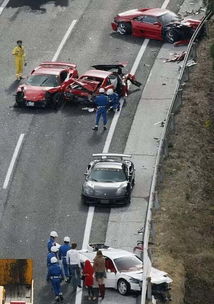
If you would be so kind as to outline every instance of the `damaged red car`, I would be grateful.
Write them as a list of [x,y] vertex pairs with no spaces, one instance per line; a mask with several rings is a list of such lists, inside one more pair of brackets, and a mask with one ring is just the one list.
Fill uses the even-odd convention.
[[136,80],[134,75],[128,74],[124,75],[122,70],[128,63],[121,63],[119,64],[112,64],[96,65],[92,66],[95,70],[90,70],[85,73],[78,78],[73,81],[70,85],[68,85],[64,93],[64,98],[69,101],[76,101],[85,103],[86,102],[90,102],[92,97],[97,94],[100,88],[104,88],[106,91],[111,88],[121,96],[126,96],[128,92],[128,86],[127,82],[128,80],[138,87],[142,84]]
[[78,77],[78,72],[75,64],[62,62],[44,62],[34,69],[24,82],[23,84],[19,85],[15,97],[16,101],[15,106],[22,107],[22,106],[31,107],[40,107],[44,108],[50,106],[56,109],[62,104],[64,95],[63,96],[64,89]]
[[182,40],[189,40],[197,27],[200,23],[200,20],[196,20],[192,19],[181,20],[176,14],[166,9],[156,8],[144,8],[140,9],[135,9],[124,12],[117,15],[112,23],[112,29],[122,35],[133,35],[133,36],[146,38],[158,40],[163,40],[172,43]]

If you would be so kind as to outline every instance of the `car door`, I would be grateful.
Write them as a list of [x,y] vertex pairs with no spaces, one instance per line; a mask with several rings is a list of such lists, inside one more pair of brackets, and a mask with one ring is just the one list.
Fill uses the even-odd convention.
[[160,40],[162,40],[162,26],[157,17],[153,16],[142,16],[135,18],[133,21],[133,28],[140,32],[142,35],[142,37]]
[[105,258],[106,275],[105,284],[107,288],[116,288],[117,283],[116,274],[117,272],[113,262],[110,258],[106,257]]

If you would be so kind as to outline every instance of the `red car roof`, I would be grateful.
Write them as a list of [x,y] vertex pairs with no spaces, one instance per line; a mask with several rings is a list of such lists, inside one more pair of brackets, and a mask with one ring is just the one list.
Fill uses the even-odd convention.
[[71,63],[61,62],[43,62],[45,63],[41,63],[38,67],[37,66],[33,72],[33,74],[44,74],[59,75],[61,71],[65,70],[66,69],[75,69],[76,67],[76,65]]
[[123,12],[118,14],[119,17],[132,18],[139,16],[143,16],[143,15],[147,16],[147,15],[151,16],[155,16],[158,17],[168,12],[169,12],[169,10],[158,8],[143,8],[139,9],[135,9]]
[[157,17],[162,15],[170,11],[167,11],[169,10],[158,8],[151,8],[153,9],[149,9],[145,11],[141,11],[141,9],[138,10],[142,12],[142,15],[156,16]]
[[63,70],[65,69],[61,69],[45,68],[41,67],[37,69],[33,72],[33,75],[38,74],[46,74],[55,75],[59,75],[62,70]]

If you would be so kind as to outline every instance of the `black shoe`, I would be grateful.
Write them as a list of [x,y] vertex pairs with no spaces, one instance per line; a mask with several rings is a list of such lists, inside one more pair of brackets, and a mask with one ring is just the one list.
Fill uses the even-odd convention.
[[117,111],[120,111],[120,108],[117,108]]
[[96,126],[92,128],[92,130],[97,131],[98,129],[98,127]]
[[104,131],[108,129],[107,128],[106,126],[103,126],[103,129]]
[[59,296],[56,296],[55,299],[56,302],[59,302]]
[[83,287],[79,284],[78,287],[81,288]]
[[64,297],[63,299],[63,295],[61,295],[59,296],[61,301],[63,301]]

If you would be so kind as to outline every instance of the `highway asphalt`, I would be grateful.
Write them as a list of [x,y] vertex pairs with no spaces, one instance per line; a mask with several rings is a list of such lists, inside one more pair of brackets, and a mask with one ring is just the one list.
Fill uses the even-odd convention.
[[[52,294],[49,285],[45,282],[46,272],[45,258],[47,253],[46,244],[49,232],[55,229],[59,234],[59,243],[66,234],[81,247],[88,208],[82,205],[80,198],[81,186],[84,171],[92,153],[102,152],[107,133],[99,131],[96,135],[91,131],[95,118],[95,114],[82,111],[80,107],[67,105],[57,112],[49,110],[13,109],[14,93],[18,84],[15,80],[14,64],[11,52],[17,39],[22,39],[26,48],[28,65],[25,72],[27,75],[40,62],[52,59],[65,33],[73,20],[77,20],[75,27],[60,54],[58,60],[76,62],[80,74],[89,69],[91,65],[101,63],[114,63],[118,61],[128,61],[128,70],[130,69],[144,40],[131,37],[120,37],[116,34],[112,34],[110,24],[112,19],[118,12],[142,6],[142,1],[106,0],[37,1],[37,6],[34,5],[35,1],[15,1],[11,0],[0,16],[1,36],[1,82],[0,125],[1,129],[0,144],[0,185],[3,185],[13,152],[20,134],[25,134],[23,144],[11,180],[6,190],[1,187],[0,194],[1,203],[0,208],[0,235],[1,241],[0,258],[34,258],[35,296],[35,304],[51,303]],[[136,73],[137,79],[143,83],[141,90],[135,90],[130,94],[122,111],[110,149],[113,152],[123,152],[139,100],[150,70],[158,53],[161,43],[151,40]],[[90,241],[104,241],[108,222],[109,210],[96,208]],[[143,6],[160,7],[161,1],[147,1]],[[66,296],[70,303],[74,302],[69,289]]]

